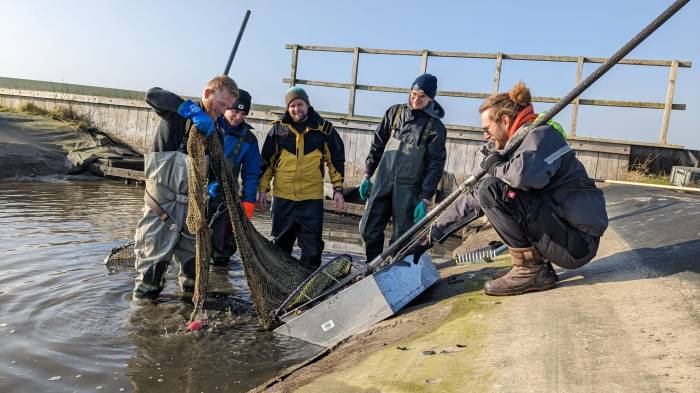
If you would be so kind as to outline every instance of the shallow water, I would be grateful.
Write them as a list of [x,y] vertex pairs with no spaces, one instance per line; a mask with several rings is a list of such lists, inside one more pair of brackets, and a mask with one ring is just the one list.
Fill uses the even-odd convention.
[[[242,270],[234,260],[229,269],[218,269],[210,274],[209,290],[216,293],[208,302],[212,325],[222,324],[213,331],[202,334],[177,334],[192,310],[191,304],[180,298],[173,265],[168,271],[166,288],[156,306],[135,306],[130,303],[135,273],[108,274],[103,261],[110,249],[130,239],[142,208],[143,188],[112,181],[0,181],[0,336],[0,392],[140,391],[157,392],[244,391],[268,379],[281,369],[311,356],[321,349],[298,340],[259,331]],[[329,218],[324,231],[327,252],[362,254],[356,219]],[[256,226],[261,233],[269,235],[269,219],[256,213]]]

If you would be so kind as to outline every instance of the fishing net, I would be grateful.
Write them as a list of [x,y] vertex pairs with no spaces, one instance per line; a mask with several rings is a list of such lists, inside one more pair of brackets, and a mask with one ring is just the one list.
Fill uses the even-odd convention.
[[[190,321],[196,320],[202,312],[211,250],[211,231],[207,224],[205,210],[207,199],[207,165],[213,171],[224,191],[225,200],[246,278],[261,326],[265,329],[272,329],[279,324],[276,313],[287,311],[318,296],[351,272],[352,257],[346,254],[337,257],[318,268],[295,259],[258,232],[248,218],[240,205],[240,199],[232,185],[238,180],[234,176],[229,161],[225,159],[220,141],[217,137],[205,138],[198,132],[190,132],[188,139],[188,178],[189,186],[188,197],[189,203],[186,223],[189,230],[196,238],[196,270],[195,291],[193,296],[194,308]],[[111,273],[133,270],[135,257],[132,242],[113,248],[104,262]],[[209,154],[209,164],[205,153]]]
[[202,311],[206,293],[206,286],[211,250],[211,231],[206,219],[207,192],[208,178],[207,174],[206,141],[203,135],[198,132],[190,132],[187,143],[188,155],[188,210],[186,220],[186,224],[190,233],[194,234],[196,239],[195,269],[196,273],[193,301],[194,307],[190,318],[190,322],[197,320]]
[[[298,260],[294,258],[259,233],[245,214],[240,204],[239,196],[234,192],[233,183],[237,180],[232,175],[232,169],[228,160],[224,158],[222,147],[219,138],[210,138],[207,140],[212,169],[222,185],[225,196],[225,200],[246,278],[257,314],[262,327],[266,329],[273,329],[278,323],[274,314],[281,304],[287,300],[292,292],[303,283],[314,272],[316,267]],[[310,293],[319,293],[332,284],[333,280],[326,276],[317,280],[306,289]],[[335,278],[347,269],[338,269]]]

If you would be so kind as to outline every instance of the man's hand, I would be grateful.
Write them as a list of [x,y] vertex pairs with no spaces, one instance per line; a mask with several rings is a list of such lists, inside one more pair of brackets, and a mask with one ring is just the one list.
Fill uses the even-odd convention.
[[267,192],[261,191],[259,191],[257,195],[257,208],[261,211],[266,211],[268,208],[269,204]]
[[344,205],[345,203],[341,188],[337,190],[336,189],[334,193],[335,211],[341,214],[344,210]]
[[508,161],[508,158],[496,151],[494,151],[485,157],[480,166],[490,175],[495,176],[496,171],[496,167],[502,163]]
[[191,120],[197,130],[208,138],[209,137],[214,134],[215,128],[214,121],[196,104],[190,100],[185,100],[178,108],[178,113],[183,117]]
[[367,200],[371,191],[372,185],[369,175],[368,177],[366,174],[358,190],[359,191],[360,199],[363,201]]

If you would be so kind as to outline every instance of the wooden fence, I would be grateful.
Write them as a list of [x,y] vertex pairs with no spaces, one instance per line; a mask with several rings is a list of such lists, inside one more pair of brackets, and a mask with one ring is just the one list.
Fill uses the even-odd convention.
[[[484,99],[494,93],[499,92],[501,76],[504,60],[515,61],[559,62],[577,63],[576,83],[581,82],[583,75],[583,67],[585,63],[604,63],[606,58],[575,56],[558,56],[491,53],[477,53],[419,50],[401,50],[339,47],[289,44],[285,47],[291,50],[291,73],[289,78],[284,78],[283,82],[293,86],[297,84],[345,89],[349,90],[348,118],[356,117],[355,108],[356,94],[357,90],[396,93],[409,93],[409,88],[366,85],[357,84],[360,54],[375,55],[413,56],[421,58],[420,73],[426,73],[430,58],[491,59],[495,61],[492,92],[438,91],[437,95],[447,97],[456,97],[474,99]],[[670,71],[665,102],[652,102],[597,99],[577,99],[572,104],[571,120],[568,128],[569,138],[575,138],[579,108],[582,105],[656,109],[663,109],[663,114],[658,144],[667,145],[668,127],[672,110],[686,110],[686,104],[673,103],[678,67],[691,67],[692,63],[688,61],[666,60],[623,59],[619,64],[645,66],[670,67]],[[300,79],[296,77],[299,66],[298,58],[301,51],[352,53],[353,57],[349,83],[343,83]],[[533,97],[533,102],[556,103],[561,98],[553,97]],[[481,131],[480,127],[467,126],[465,127],[453,126],[447,128],[470,131]],[[598,138],[601,143],[606,140]]]

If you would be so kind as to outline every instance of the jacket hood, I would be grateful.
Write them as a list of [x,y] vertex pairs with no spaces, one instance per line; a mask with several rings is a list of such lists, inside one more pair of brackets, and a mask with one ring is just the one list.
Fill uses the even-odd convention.
[[[435,100],[433,99],[422,111],[424,112],[431,117],[438,120],[443,118],[445,114],[445,112],[441,105]],[[409,106],[410,108],[410,103]]]

